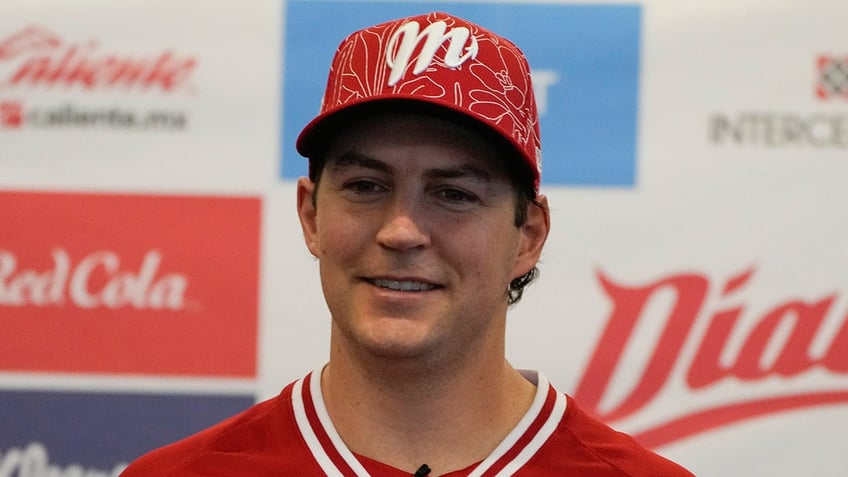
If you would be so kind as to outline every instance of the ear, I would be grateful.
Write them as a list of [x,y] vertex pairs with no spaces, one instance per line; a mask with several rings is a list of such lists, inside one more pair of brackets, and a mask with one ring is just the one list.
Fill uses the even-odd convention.
[[313,198],[316,191],[316,184],[304,176],[297,181],[297,210],[299,219],[304,237],[305,243],[311,254],[317,258],[319,257],[319,245],[317,227],[317,210]]
[[527,208],[527,219],[524,224],[519,227],[520,232],[518,254],[515,265],[513,277],[519,277],[530,271],[538,262],[550,230],[550,214],[547,199],[544,195],[538,195],[537,200],[538,204],[528,203]]

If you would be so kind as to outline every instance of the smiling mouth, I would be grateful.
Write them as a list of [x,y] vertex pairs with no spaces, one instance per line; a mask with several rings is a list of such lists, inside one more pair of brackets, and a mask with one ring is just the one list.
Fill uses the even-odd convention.
[[414,292],[428,291],[437,288],[437,286],[429,283],[414,281],[403,281],[384,279],[367,279],[368,282],[378,287],[395,291]]

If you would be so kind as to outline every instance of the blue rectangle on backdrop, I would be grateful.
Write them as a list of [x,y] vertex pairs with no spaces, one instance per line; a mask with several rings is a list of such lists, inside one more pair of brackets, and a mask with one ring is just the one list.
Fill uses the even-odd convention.
[[641,40],[641,7],[637,5],[594,5],[519,3],[441,2],[424,6],[416,2],[386,1],[320,1],[290,0],[287,4],[285,18],[281,157],[283,179],[293,179],[306,174],[308,164],[295,150],[294,143],[299,132],[318,112],[333,54],[341,40],[355,30],[396,18],[424,13],[433,8],[446,11],[477,23],[514,41],[525,52],[533,72],[541,118],[543,170],[543,184],[552,185],[632,187],[636,180],[637,115]]
[[[116,475],[116,471],[142,454],[197,432],[245,409],[254,403],[253,396],[163,395],[71,392],[21,391],[0,391],[0,461],[11,475],[19,475],[15,471],[21,468],[45,470],[37,475]],[[78,473],[69,473],[72,467],[83,469]],[[48,469],[62,469],[57,472]]]

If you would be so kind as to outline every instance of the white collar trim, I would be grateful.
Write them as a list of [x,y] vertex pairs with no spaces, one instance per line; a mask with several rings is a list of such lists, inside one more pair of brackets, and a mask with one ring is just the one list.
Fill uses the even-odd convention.
[[[551,385],[546,377],[540,372],[521,370],[521,374],[529,381],[537,385],[537,389],[533,401],[525,414],[518,423],[493,451],[470,473],[468,477],[479,477],[499,461],[506,453],[510,451],[538,417],[546,401]],[[357,477],[371,477],[366,470],[342,440],[334,426],[326,409],[321,388],[321,376],[324,365],[312,371],[309,386],[311,402],[321,426],[335,449]],[[335,466],[320,442],[307,417],[303,386],[305,377],[294,383],[292,394],[292,405],[297,426],[311,452],[321,468],[329,477],[344,477],[343,473]],[[553,408],[543,424],[533,437],[512,460],[506,463],[496,476],[500,477],[512,475],[533,457],[556,429],[565,413],[567,401],[563,394],[557,393]]]

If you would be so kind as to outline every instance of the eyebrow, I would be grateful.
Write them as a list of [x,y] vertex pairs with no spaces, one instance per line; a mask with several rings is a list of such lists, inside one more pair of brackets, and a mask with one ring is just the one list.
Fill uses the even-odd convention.
[[[382,173],[391,174],[394,170],[389,164],[362,153],[355,151],[346,151],[335,158],[331,160],[330,167],[334,172],[338,173],[354,167],[360,167],[375,170]],[[426,170],[424,176],[433,179],[449,179],[466,178],[484,183],[490,183],[494,181],[491,173],[485,169],[473,164],[466,163],[454,166],[439,168],[433,168]]]
[[471,164],[462,164],[457,166],[445,168],[437,168],[429,169],[425,174],[426,177],[437,179],[448,179],[465,178],[484,183],[489,183],[493,182],[492,175],[486,170],[478,166]]
[[391,173],[392,169],[389,165],[382,161],[356,151],[346,151],[330,161],[330,168],[335,172],[343,172],[348,169],[355,167],[359,167],[371,169],[386,173]]

